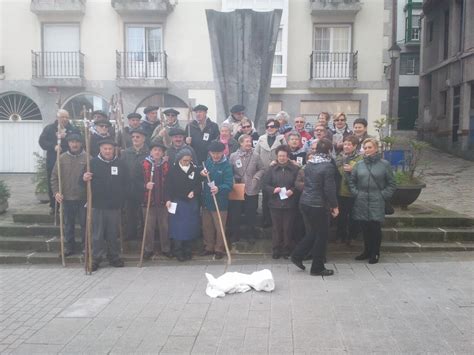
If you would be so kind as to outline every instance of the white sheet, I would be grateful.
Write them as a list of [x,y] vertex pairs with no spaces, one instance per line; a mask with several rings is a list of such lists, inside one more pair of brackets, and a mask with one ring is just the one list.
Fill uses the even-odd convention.
[[263,291],[270,292],[275,289],[275,285],[272,273],[268,268],[260,271],[254,272],[250,275],[236,272],[227,272],[216,279],[211,274],[207,273],[205,274],[208,281],[206,289],[206,293],[210,298],[224,297],[226,293],[241,293],[249,291],[252,288],[258,291]]

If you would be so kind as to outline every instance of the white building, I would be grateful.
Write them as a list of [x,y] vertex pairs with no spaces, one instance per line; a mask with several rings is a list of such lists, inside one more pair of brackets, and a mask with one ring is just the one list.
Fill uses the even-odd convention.
[[90,109],[108,109],[108,101],[113,94],[122,92],[125,113],[140,111],[149,104],[175,108],[181,111],[181,119],[186,119],[188,104],[204,103],[209,107],[209,116],[220,123],[226,117],[215,117],[216,104],[210,47],[205,9],[228,11],[238,8],[250,8],[261,11],[277,8],[284,9],[274,63],[271,94],[268,112],[272,115],[281,110],[289,112],[292,117],[300,113],[313,122],[320,111],[336,112],[345,111],[351,118],[364,117],[371,123],[385,114],[387,105],[387,84],[383,67],[389,61],[387,52],[390,42],[391,1],[377,0],[241,0],[0,0],[0,162],[0,172],[26,172],[34,170],[32,151],[38,151],[37,140],[43,126],[53,121],[59,97],[61,106],[68,110],[73,118],[80,118],[83,105]]

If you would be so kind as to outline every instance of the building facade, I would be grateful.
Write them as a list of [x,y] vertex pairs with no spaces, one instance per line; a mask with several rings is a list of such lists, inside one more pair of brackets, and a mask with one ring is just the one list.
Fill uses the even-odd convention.
[[423,5],[420,82],[419,123],[418,127],[420,138],[431,142],[442,149],[474,160],[474,2],[469,0],[424,0]]
[[[26,172],[34,170],[32,151],[38,151],[37,138],[43,126],[54,121],[57,107],[66,108],[74,119],[82,118],[84,106],[88,110],[102,109],[108,111],[111,97],[121,91],[125,113],[142,111],[144,107],[151,104],[178,109],[186,122],[188,106],[203,102],[209,107],[209,117],[220,123],[227,117],[216,117],[216,90],[205,10],[231,11],[242,7],[260,11],[283,9],[273,67],[272,86],[268,111],[269,117],[284,109],[293,117],[301,114],[314,123],[319,112],[346,112],[350,120],[359,117],[367,118],[372,132],[372,122],[385,115],[387,108],[387,82],[383,69],[389,61],[387,50],[390,42],[391,0],[211,0],[0,0],[0,153],[0,167],[0,172]],[[18,136],[30,143],[20,150]]]

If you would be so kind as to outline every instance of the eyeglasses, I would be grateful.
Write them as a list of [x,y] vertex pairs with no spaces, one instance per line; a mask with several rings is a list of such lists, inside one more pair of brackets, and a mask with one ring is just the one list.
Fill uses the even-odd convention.
[[343,122],[347,120],[343,119],[334,119],[334,122],[342,121]]
[[[246,125],[244,126],[240,126],[245,129],[246,128],[251,128],[251,125]],[[267,128],[268,128],[268,127],[267,126]]]
[[305,121],[295,121],[295,123],[305,123]]
[[269,125],[265,127],[268,129],[269,128],[275,128],[275,126],[273,125]]
[[316,132],[322,132],[325,130],[321,129],[315,129]]

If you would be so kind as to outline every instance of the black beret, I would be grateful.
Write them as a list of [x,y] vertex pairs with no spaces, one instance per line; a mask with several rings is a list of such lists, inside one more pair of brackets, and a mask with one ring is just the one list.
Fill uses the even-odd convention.
[[211,152],[223,152],[225,149],[225,145],[222,143],[218,141],[213,141],[209,144],[208,151]]
[[171,128],[168,133],[169,137],[179,135],[185,136],[186,134],[186,133],[183,129],[179,128]]
[[105,125],[110,127],[111,126],[112,126],[111,122],[106,118],[105,117],[101,117],[99,118],[94,121],[94,125]]
[[156,147],[161,148],[163,152],[166,152],[167,148],[163,144],[159,143],[152,143],[149,147],[150,152],[154,147]]
[[130,135],[134,134],[132,133],[137,133],[142,135],[146,137],[147,135],[147,133],[141,128],[135,128],[137,129],[133,129],[130,131]]
[[99,115],[108,119],[108,115],[105,111],[101,110],[97,110],[92,112],[92,116],[97,115]]
[[76,133],[71,133],[66,136],[66,141],[69,142],[74,140],[77,141],[82,142],[82,136],[80,134]]
[[140,119],[142,118],[141,114],[137,113],[131,113],[127,115],[127,119],[131,119],[135,118]]
[[145,108],[143,112],[146,114],[152,111],[155,111],[159,109],[159,106],[149,106]]
[[164,111],[163,112],[164,115],[172,114],[177,115],[179,115],[180,112],[171,108],[169,109],[168,109]]
[[110,138],[107,138],[100,140],[98,143],[99,146],[106,144],[110,144],[111,145],[116,146],[116,144],[114,140]]
[[200,104],[199,104],[193,108],[193,109],[194,112],[199,111],[206,111],[206,112],[208,111],[208,107],[204,105]]
[[231,113],[244,112],[246,110],[245,106],[244,106],[240,104],[235,104],[237,105],[232,106],[230,110]]

